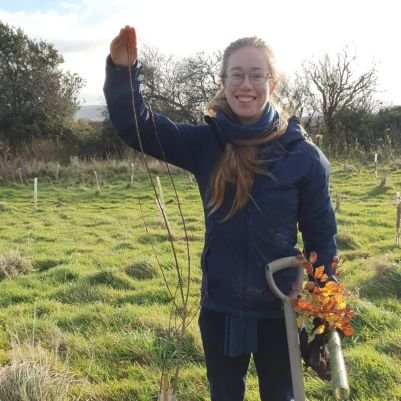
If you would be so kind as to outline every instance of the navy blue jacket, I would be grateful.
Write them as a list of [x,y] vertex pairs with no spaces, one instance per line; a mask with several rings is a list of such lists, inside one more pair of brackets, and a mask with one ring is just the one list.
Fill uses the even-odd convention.
[[[316,251],[319,259],[316,264],[324,264],[328,275],[332,274],[330,265],[333,257],[337,252],[335,240],[336,226],[335,217],[329,193],[329,163],[320,150],[305,137],[297,119],[291,117],[286,133],[267,149],[271,161],[266,163],[266,169],[274,175],[275,179],[262,175],[256,175],[251,193],[255,203],[250,201],[228,221],[221,222],[231,208],[235,188],[229,188],[222,207],[210,216],[207,212],[207,190],[210,177],[224,149],[224,142],[215,119],[206,116],[206,123],[200,125],[178,124],[159,114],[154,113],[154,120],[167,161],[191,172],[196,178],[204,208],[205,228],[205,240],[201,263],[203,275],[202,284],[202,305],[213,310],[251,318],[282,317],[282,306],[269,289],[264,274],[265,265],[275,259],[298,254],[296,247],[298,227],[301,233],[307,255],[312,251]],[[127,68],[115,66],[109,57],[107,61],[104,91],[111,120],[121,138],[130,146],[139,150],[132,108],[131,93]],[[132,71],[134,86],[135,105],[140,133],[145,153],[163,160],[163,156],[153,128],[149,112],[143,101],[140,89],[139,68],[135,67]],[[293,269],[287,269],[275,274],[276,282],[281,290],[288,293],[295,278]]]

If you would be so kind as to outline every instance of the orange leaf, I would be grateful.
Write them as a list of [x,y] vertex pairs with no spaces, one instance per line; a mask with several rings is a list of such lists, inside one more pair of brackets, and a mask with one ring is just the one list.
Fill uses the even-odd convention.
[[346,304],[344,296],[343,296],[339,294],[335,297],[337,305],[339,309],[344,309],[346,308]]
[[338,285],[337,283],[333,281],[330,281],[326,283],[324,287],[324,290],[331,292],[333,292],[337,289]]
[[315,288],[313,290],[313,294],[321,294],[322,291],[319,287],[315,286]]
[[352,336],[355,332],[355,330],[351,327],[348,326],[348,327],[343,328],[344,335],[347,336]]
[[302,299],[298,299],[296,303],[297,307],[301,309],[306,309],[306,310],[311,308],[311,304],[307,301]]
[[328,280],[328,276],[325,274],[324,274],[320,277],[320,281],[322,282],[326,282]]
[[332,298],[328,297],[324,297],[321,301],[322,305],[323,308],[324,306],[324,309],[328,309],[329,308],[333,305],[333,301]]
[[323,275],[324,271],[324,267],[322,266],[315,268],[314,276],[317,280],[318,279]]

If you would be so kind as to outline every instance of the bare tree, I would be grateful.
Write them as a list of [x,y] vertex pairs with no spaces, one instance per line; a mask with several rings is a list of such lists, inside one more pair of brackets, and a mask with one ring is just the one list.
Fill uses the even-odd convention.
[[286,111],[292,115],[296,115],[300,119],[307,130],[312,134],[318,124],[319,126],[319,112],[316,99],[316,94],[312,90],[306,77],[299,74],[298,72],[293,77],[289,78],[285,77],[281,77],[279,85],[276,94],[279,99],[279,102]]
[[202,53],[178,60],[162,54],[156,48],[144,47],[141,56],[141,62],[143,66],[142,81],[143,94],[146,101],[150,103],[154,111],[159,112],[178,122],[199,123],[203,116],[205,105],[218,89],[219,85],[217,78],[218,66],[220,59],[220,54],[207,55]]
[[373,107],[372,96],[376,89],[377,77],[377,72],[375,66],[358,75],[354,71],[356,56],[351,56],[347,48],[339,52],[333,60],[327,53],[317,62],[310,61],[304,62],[302,68],[304,77],[310,84],[316,95],[315,101],[324,121],[325,129],[325,143],[331,147],[338,142],[339,138],[336,129],[336,116],[340,113],[346,110],[369,110]]
[[217,75],[221,57],[220,53],[209,55],[202,52],[186,58],[179,62],[177,66],[177,74],[176,85],[180,89],[177,95],[181,104],[185,105],[188,112],[192,117],[194,123],[198,123],[203,118],[205,105],[216,92],[220,84]]

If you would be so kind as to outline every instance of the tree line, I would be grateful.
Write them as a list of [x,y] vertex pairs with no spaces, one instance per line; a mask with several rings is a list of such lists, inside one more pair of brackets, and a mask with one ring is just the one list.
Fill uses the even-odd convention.
[[[62,71],[63,57],[52,44],[31,39],[20,29],[16,29],[0,22],[0,144],[5,143],[14,148],[35,138],[43,138],[68,143],[74,147],[75,154],[86,153],[98,155],[118,151],[119,145],[107,116],[100,127],[94,127],[82,122],[74,122],[74,116],[79,106],[78,95],[85,82],[78,74]],[[291,114],[298,116],[311,136],[322,135],[325,150],[334,154],[345,153],[357,147],[365,151],[374,151],[380,147],[401,148],[401,106],[382,106],[376,98],[377,71],[374,65],[362,72],[356,72],[357,60],[349,49],[345,48],[332,57],[325,53],[319,60],[307,60],[300,67],[299,71],[291,77],[278,77],[279,83],[276,96],[279,104]],[[161,112],[175,121],[196,124],[202,122],[206,103],[214,95],[220,84],[218,70],[222,56],[220,52],[209,54],[203,52],[179,59],[164,54],[155,48],[146,46],[141,50],[142,82],[143,96],[154,112]]]

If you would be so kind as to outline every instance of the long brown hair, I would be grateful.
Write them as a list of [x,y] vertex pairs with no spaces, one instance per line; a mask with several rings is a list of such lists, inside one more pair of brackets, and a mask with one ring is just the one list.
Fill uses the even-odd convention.
[[[236,189],[233,205],[223,221],[229,219],[243,207],[251,197],[250,192],[256,174],[273,175],[261,167],[266,161],[260,158],[261,145],[266,144],[273,141],[285,133],[287,126],[287,115],[273,99],[269,99],[279,114],[278,122],[260,137],[228,143],[210,178],[208,191],[209,195],[208,207],[210,215],[218,210],[223,203],[228,185],[233,184]],[[232,43],[225,49],[220,72],[221,86],[207,106],[208,115],[215,116],[219,110],[237,122],[239,120],[228,104],[225,94],[223,84],[224,77],[227,71],[228,61],[233,52],[245,47],[254,47],[263,51],[265,55],[270,73],[277,82],[278,73],[276,67],[272,50],[264,41],[256,37],[248,37],[239,39]]]

